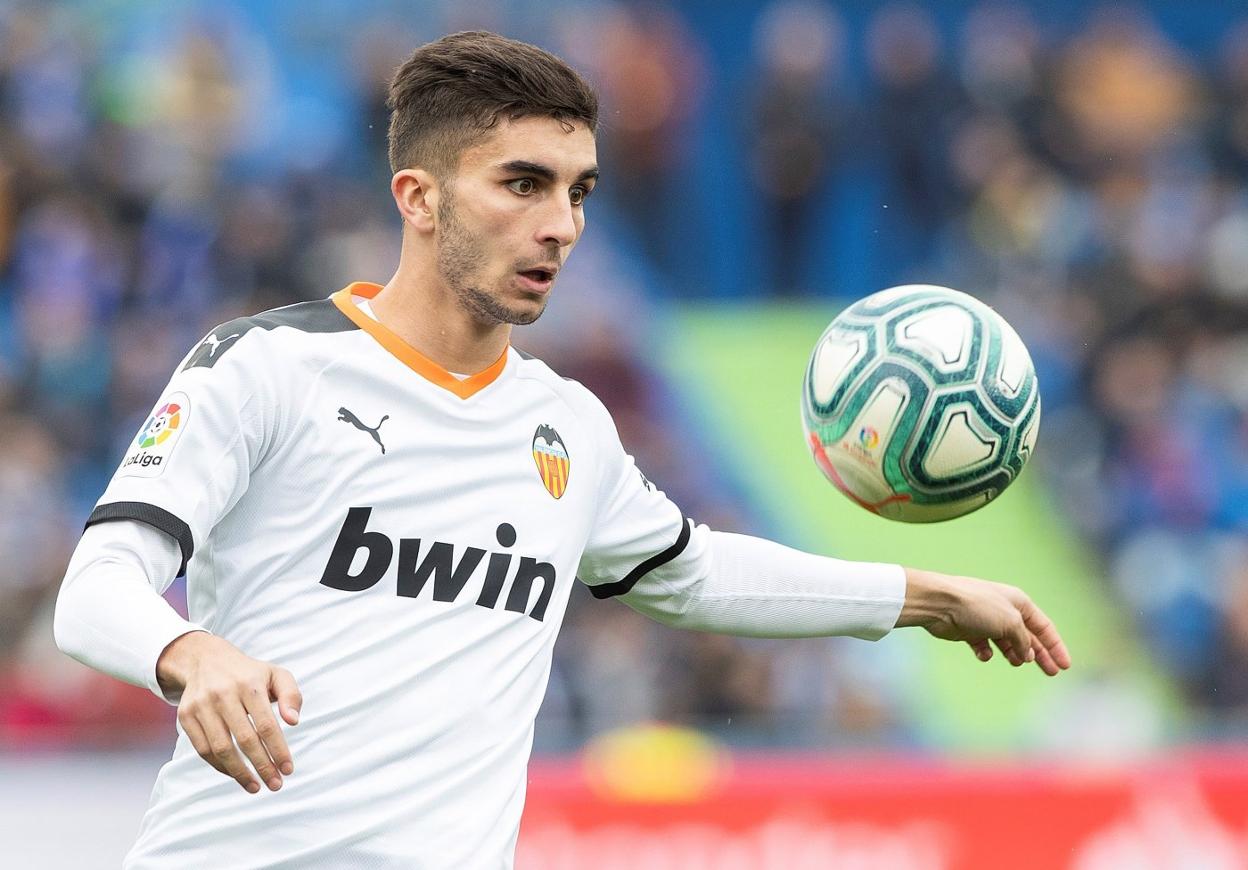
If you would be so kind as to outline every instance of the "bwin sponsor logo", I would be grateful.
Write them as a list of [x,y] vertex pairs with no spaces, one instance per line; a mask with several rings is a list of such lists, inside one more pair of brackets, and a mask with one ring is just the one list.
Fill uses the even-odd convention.
[[[495,610],[510,570],[514,555],[504,552],[489,552],[477,547],[463,547],[457,560],[455,544],[438,541],[430,542],[421,559],[423,542],[421,538],[398,538],[397,594],[402,597],[417,598],[432,579],[432,599],[439,602],[455,602],[482,562],[486,561],[485,577],[475,604]],[[348,511],[319,582],[328,587],[349,592],[365,591],[376,585],[389,570],[395,551],[395,542],[384,532],[366,530],[372,507],[352,507]],[[503,607],[506,611],[525,613],[535,582],[542,581],[541,591],[528,616],[539,621],[543,620],[556,583],[556,571],[553,565],[528,556],[521,556]],[[510,548],[517,540],[513,525],[502,523],[496,528],[496,539],[501,547]],[[363,566],[356,575],[349,572],[359,550],[366,553]]]
[[141,467],[158,466],[162,464],[164,457],[159,455],[154,455],[142,452],[137,452],[125,458],[122,464],[123,469],[133,465],[137,465]]

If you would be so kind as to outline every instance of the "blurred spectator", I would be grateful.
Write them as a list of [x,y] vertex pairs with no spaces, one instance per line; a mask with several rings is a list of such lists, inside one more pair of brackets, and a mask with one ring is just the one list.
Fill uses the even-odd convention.
[[953,134],[965,113],[965,96],[943,62],[941,37],[931,13],[924,6],[893,1],[879,10],[871,20],[866,37],[869,63],[875,86],[870,105],[873,118],[868,148],[883,160],[889,185],[882,204],[892,209],[890,222],[896,246],[894,256],[906,262],[930,256],[932,242],[956,202],[950,148]]
[[1176,131],[1195,120],[1199,112],[1197,81],[1185,60],[1139,9],[1122,4],[1096,10],[1089,26],[1071,41],[1057,64],[1054,100],[1068,121],[1065,157],[1092,174],[1126,161],[1129,167],[1169,144]]
[[844,50],[843,25],[832,8],[820,0],[777,0],[763,9],[755,28],[754,50],[758,67],[750,97],[750,163],[752,176],[761,199],[769,245],[768,289],[780,295],[795,295],[809,288],[809,253],[826,231],[818,224],[817,213],[831,169],[839,162],[841,141],[850,122],[848,108],[837,82]]
[[1248,175],[1248,18],[1225,33],[1220,47],[1217,72],[1212,85],[1219,109],[1211,114],[1214,135],[1211,147],[1216,165],[1226,182],[1233,186],[1241,184]]
[[610,184],[603,186],[655,263],[672,274],[682,253],[679,219],[687,219],[680,194],[695,182],[681,177],[689,157],[690,125],[698,107],[704,76],[702,50],[674,7],[656,0],[643,4],[604,3],[573,17],[566,27],[564,42],[568,59],[586,71],[600,91],[602,118],[599,140],[600,162],[609,169]]

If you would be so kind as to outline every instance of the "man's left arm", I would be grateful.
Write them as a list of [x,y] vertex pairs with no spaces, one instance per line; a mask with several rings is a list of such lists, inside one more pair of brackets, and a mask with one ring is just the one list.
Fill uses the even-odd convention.
[[890,564],[850,561],[811,554],[760,538],[712,531],[687,520],[689,541],[679,557],[648,572],[618,597],[635,610],[673,627],[752,637],[806,637],[841,635],[876,640],[895,627],[920,626],[938,639],[967,641],[981,660],[990,660],[994,643],[1014,666],[1034,661],[1050,676],[1070,666],[1070,657],[1052,621],[1017,587]]

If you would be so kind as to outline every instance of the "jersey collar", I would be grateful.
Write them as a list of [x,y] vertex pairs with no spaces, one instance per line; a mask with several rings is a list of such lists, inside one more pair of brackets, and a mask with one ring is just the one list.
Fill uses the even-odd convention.
[[368,333],[389,352],[414,371],[432,383],[449,391],[462,399],[467,399],[491,384],[499,377],[506,365],[508,353],[506,348],[497,360],[489,367],[463,380],[457,378],[444,368],[422,354],[381,323],[365,314],[352,300],[353,295],[371,299],[382,289],[380,285],[366,282],[355,282],[331,295],[332,301],[347,317],[363,330]]

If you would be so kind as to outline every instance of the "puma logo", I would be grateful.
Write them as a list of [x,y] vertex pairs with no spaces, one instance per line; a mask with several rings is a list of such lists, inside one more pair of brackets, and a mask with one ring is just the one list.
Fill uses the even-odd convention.
[[240,334],[236,333],[220,338],[215,335],[210,333],[205,339],[205,343],[210,345],[210,357],[215,356],[216,352],[222,344],[234,338],[237,338]]
[[367,432],[376,442],[380,448],[383,455],[387,452],[378,432],[383,423],[389,418],[388,415],[383,416],[376,427],[369,427],[362,423],[359,418],[350,411],[344,407],[340,407],[337,420],[349,423],[358,429]]

